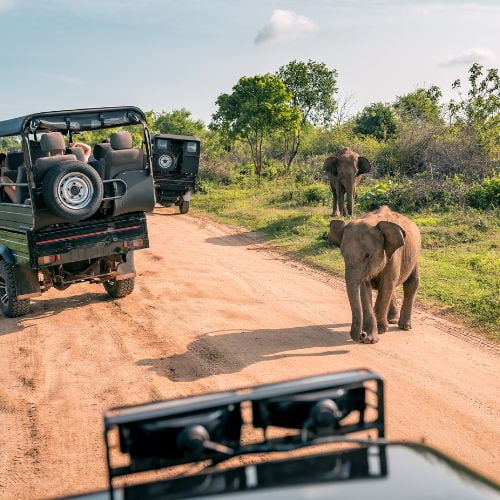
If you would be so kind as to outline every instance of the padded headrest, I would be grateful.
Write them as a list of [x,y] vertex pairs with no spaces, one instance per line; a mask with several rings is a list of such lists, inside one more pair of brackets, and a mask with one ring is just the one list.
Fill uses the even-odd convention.
[[66,148],[65,141],[63,135],[59,132],[50,132],[42,135],[40,142],[42,150],[46,153],[56,150],[65,150]]
[[13,170],[17,169],[17,168],[23,164],[24,160],[24,156],[23,152],[12,151],[7,153],[6,165],[8,169]]
[[67,148],[66,151],[67,154],[71,154],[75,156],[76,157],[78,161],[85,162],[87,161],[85,154],[81,148],[77,147],[73,147],[71,148]]
[[110,144],[112,149],[116,150],[131,149],[133,144],[132,137],[130,133],[126,131],[122,131],[120,132],[116,132],[111,134],[110,139]]
[[100,143],[95,145],[93,151],[93,155],[96,160],[101,160],[105,156],[107,152],[111,150],[111,144],[109,143]]

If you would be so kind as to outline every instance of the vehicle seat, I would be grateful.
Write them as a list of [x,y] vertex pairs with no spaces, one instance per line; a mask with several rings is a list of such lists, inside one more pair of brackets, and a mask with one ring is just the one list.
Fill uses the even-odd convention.
[[24,156],[22,152],[13,151],[7,153],[6,166],[2,168],[1,175],[9,177],[13,182],[16,182],[18,172],[18,168],[23,164],[24,160]]
[[111,150],[107,152],[104,158],[104,171],[105,179],[112,179],[122,172],[131,171],[143,170],[144,166],[144,155],[143,151],[132,147],[132,138],[129,132],[123,131],[111,134],[110,139]]
[[30,151],[31,161],[33,165],[34,165],[36,161],[40,158],[48,156],[42,150],[40,143],[32,141],[30,141]]
[[105,155],[111,150],[111,143],[100,143],[95,145],[93,149],[93,153],[94,161],[91,163],[98,172],[102,179],[104,177],[104,170],[105,172],[104,159]]
[[[24,204],[29,197],[29,188],[26,186],[16,186],[15,197],[14,203]],[[15,182],[20,183],[28,183],[27,174],[27,168],[24,166],[20,166],[17,171],[17,177]]]
[[[68,154],[64,155],[48,156],[37,159],[35,163],[34,170],[35,178],[37,182],[41,182],[46,173],[50,168],[64,160],[77,160],[76,156],[72,154]],[[41,149],[45,154],[49,154],[51,151],[58,150],[65,151],[66,149],[64,138],[62,134],[58,132],[51,132],[43,135],[40,142]]]

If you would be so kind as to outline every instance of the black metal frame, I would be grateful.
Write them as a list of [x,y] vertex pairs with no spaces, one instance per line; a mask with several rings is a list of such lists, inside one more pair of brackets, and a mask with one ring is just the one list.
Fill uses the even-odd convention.
[[[162,469],[182,464],[202,462],[208,460],[214,465],[239,455],[272,452],[285,452],[316,445],[329,443],[384,444],[384,419],[384,387],[382,378],[376,373],[366,369],[358,369],[343,372],[244,389],[127,407],[119,407],[108,410],[104,415],[104,434],[110,496],[114,499],[114,479],[144,471]],[[138,425],[154,425],[159,422],[163,425],[189,418],[222,408],[228,408],[241,414],[241,408],[244,403],[252,405],[252,427],[264,430],[264,441],[253,444],[240,444],[236,447],[229,447],[223,443],[204,442],[203,453],[195,459],[165,459],[153,456],[144,467],[136,464],[131,456],[131,465],[121,466],[113,465],[111,455],[116,446],[112,445],[110,437],[112,432],[118,430],[120,438],[120,448],[123,454],[123,439]],[[359,419],[353,423],[341,423],[346,415],[351,415],[351,411],[338,419],[326,434],[309,433],[306,422],[302,428],[272,423],[272,427],[294,428],[296,432],[285,437],[269,439],[258,408],[270,408],[278,401],[306,401],[316,403],[330,397],[333,401],[347,394],[363,394],[363,402],[351,410],[359,412]],[[374,429],[377,433],[377,440],[344,436],[347,434],[365,432]],[[367,409],[376,410],[376,417],[367,422],[366,415]],[[368,394],[376,397],[376,404],[371,404],[368,400]],[[374,382],[376,386],[376,391],[370,387]]]

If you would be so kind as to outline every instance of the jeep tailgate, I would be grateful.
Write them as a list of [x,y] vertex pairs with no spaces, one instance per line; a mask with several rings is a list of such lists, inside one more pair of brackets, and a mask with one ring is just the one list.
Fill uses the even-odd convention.
[[[31,266],[38,267],[60,263],[73,262],[127,252],[131,249],[136,250],[149,247],[145,213],[133,213],[125,216],[96,221],[88,221],[81,223],[49,228],[31,233],[32,257]],[[57,260],[51,262],[52,257]]]

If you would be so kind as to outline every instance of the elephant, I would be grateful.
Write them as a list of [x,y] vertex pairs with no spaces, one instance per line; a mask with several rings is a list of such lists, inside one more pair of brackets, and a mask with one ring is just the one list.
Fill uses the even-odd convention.
[[[345,147],[325,159],[323,170],[327,173],[333,196],[333,216],[346,215],[352,216],[354,208],[354,196],[356,188],[361,179],[361,175],[371,171],[371,165],[368,159],[351,150],[350,148]],[[344,194],[347,199],[347,213],[345,207]]]
[[[345,278],[348,297],[352,313],[352,322],[350,332],[352,340],[363,343],[377,343],[380,334],[387,331],[389,323],[398,323],[399,328],[410,331],[412,310],[419,283],[418,258],[421,247],[421,237],[419,229],[414,222],[386,206],[377,209],[353,220],[347,224],[341,220],[331,220],[328,238],[329,244],[340,247],[345,265]],[[394,292],[396,286],[403,284],[404,298],[398,319],[398,305]],[[372,305],[372,289],[378,290],[375,306]]]

